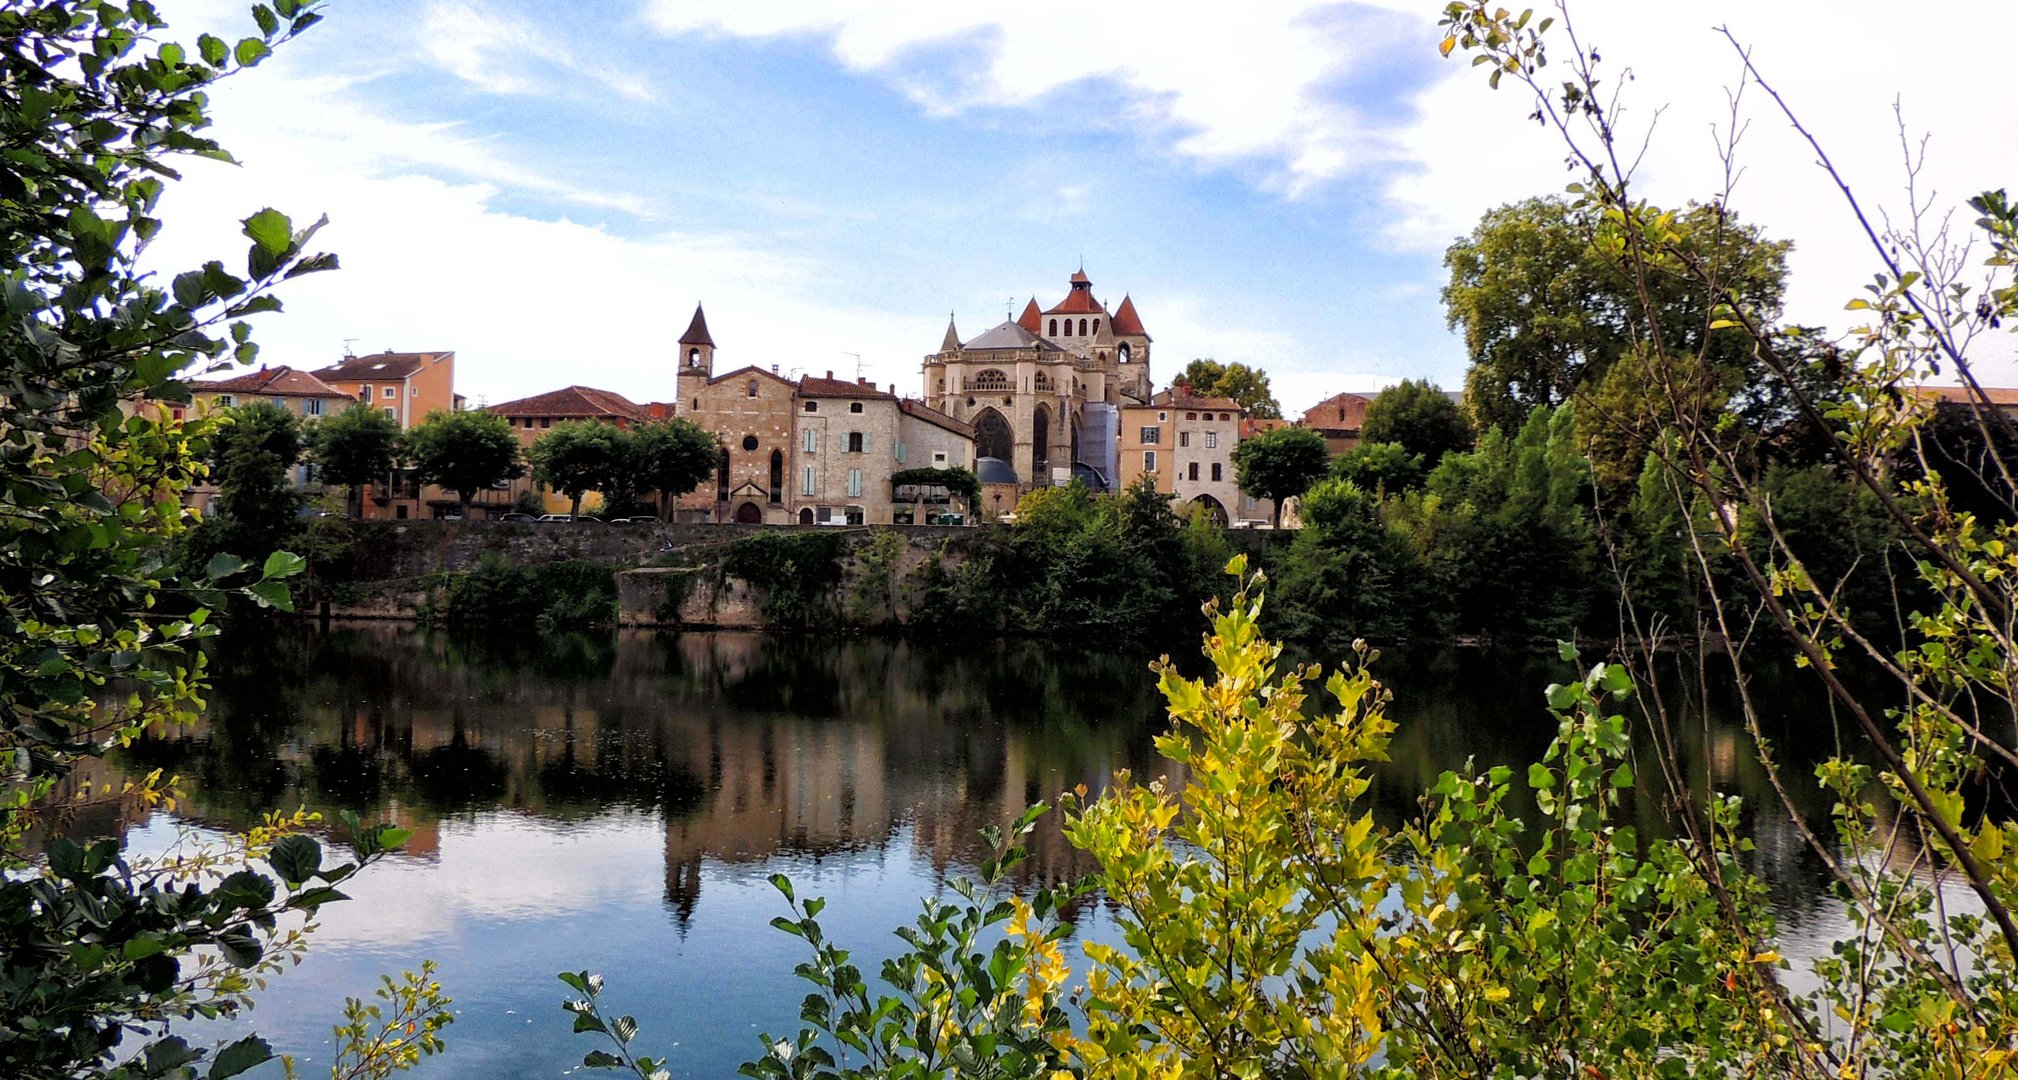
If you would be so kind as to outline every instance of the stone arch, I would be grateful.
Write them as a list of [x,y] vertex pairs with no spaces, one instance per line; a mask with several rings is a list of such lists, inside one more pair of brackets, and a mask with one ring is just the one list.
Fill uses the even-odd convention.
[[973,390],[988,391],[1009,389],[1011,384],[1008,376],[999,369],[990,368],[982,370],[973,376],[968,387]]
[[1225,506],[1211,494],[1201,494],[1191,500],[1191,504],[1206,513],[1215,524],[1224,528],[1229,522],[1229,515]]
[[1058,336],[1058,320],[1055,318],[1051,318],[1048,323],[1049,331],[1047,336],[1054,338]]
[[740,504],[735,511],[735,522],[745,524],[760,524],[763,519],[761,508],[754,502],[747,501]]
[[809,507],[800,509],[798,516],[798,522],[802,525],[811,525],[815,524],[815,515],[812,508]]
[[1047,407],[1041,404],[1033,411],[1032,422],[1033,464],[1033,482],[1042,484],[1047,482],[1045,474],[1049,467],[1050,450],[1049,443],[1050,438],[1051,416]]
[[1127,342],[1123,342],[1118,345],[1117,354],[1119,362],[1125,364],[1130,362],[1132,352],[1131,347]]
[[1012,462],[1015,439],[1013,429],[1007,420],[996,409],[984,407],[976,413],[971,422],[975,430],[975,452],[977,457],[993,457]]

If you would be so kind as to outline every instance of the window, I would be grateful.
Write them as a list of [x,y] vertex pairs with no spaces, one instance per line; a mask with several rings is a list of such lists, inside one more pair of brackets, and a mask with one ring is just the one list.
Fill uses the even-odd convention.
[[854,414],[861,414],[864,410],[862,402],[850,402],[849,411]]
[[816,453],[818,445],[818,429],[809,428],[804,431],[803,447],[804,453]]
[[1188,464],[1187,475],[1187,480],[1196,481],[1200,478],[1200,471],[1198,462],[1192,462]]
[[235,398],[231,395],[220,395],[217,399],[218,404],[223,407],[229,408],[235,406]]
[[848,470],[847,489],[850,498],[859,498],[862,494],[862,480],[863,474],[861,469],[857,468]]
[[937,393],[941,394],[945,393],[946,387],[946,381],[943,377],[937,380]]
[[1168,418],[1168,414],[1165,412],[1158,412],[1157,417],[1159,423],[1167,422]]
[[172,410],[172,420],[179,422],[185,420],[185,409],[177,408]]
[[898,464],[902,464],[906,462],[907,458],[907,445],[898,440],[894,445],[893,451],[895,459]]
[[1204,448],[1211,449],[1217,448],[1217,432],[1213,431],[1207,431],[1204,436]]
[[419,393],[419,388],[416,384],[409,387],[409,397],[417,398]]
[[1144,451],[1143,458],[1143,467],[1145,472],[1155,473],[1157,467],[1157,455],[1155,451]]
[[806,401],[803,407],[803,411],[809,413],[813,413],[817,412],[817,402],[813,401]]
[[1094,334],[1098,335],[1100,328],[1100,320],[1097,318],[1092,321],[1092,327]]
[[820,507],[817,512],[817,521],[821,523],[825,523],[832,520],[832,509],[828,507]]
[[1222,463],[1215,462],[1210,465],[1210,477],[1212,481],[1218,482],[1223,480],[1223,467]]
[[755,451],[759,445],[759,440],[754,434],[748,434],[742,440],[742,447],[745,452]]
[[986,391],[993,390],[1006,390],[1010,388],[1010,381],[1003,371],[996,369],[988,369],[980,372],[971,379],[969,385],[969,389]]
[[935,451],[933,454],[933,463],[935,467],[942,467],[946,465],[947,461],[947,454],[943,451]]
[[1139,443],[1146,445],[1155,445],[1160,443],[1160,429],[1152,426],[1144,426],[1139,429]]
[[[1186,420],[1197,420],[1199,415],[1195,412],[1187,412],[1185,416]],[[1208,419],[1210,418],[1210,414],[1208,414]]]
[[862,432],[849,432],[847,438],[847,452],[854,453],[863,453],[865,449],[865,440]]
[[861,525],[866,523],[866,515],[863,508],[859,506],[850,506],[845,509],[845,520],[848,525]]
[[810,496],[815,493],[815,468],[808,466],[802,469],[802,495]]
[[1054,337],[1058,337],[1058,320],[1054,318],[1049,321],[1049,327],[1048,336]]
[[321,416],[325,414],[325,402],[317,397],[305,400],[303,408],[304,415],[313,416]]
[[1178,432],[1178,445],[1181,447],[1188,447],[1191,445],[1190,440],[1190,432]]
[[266,400],[269,405],[285,409],[286,405],[286,399],[279,397],[271,397]]
[[382,411],[386,417],[393,419],[397,419],[397,411],[395,407],[389,406],[385,406]]
[[396,399],[398,394],[397,387],[388,386],[382,389],[382,397],[387,400]]
[[755,379],[747,380],[746,387],[746,396],[753,398],[758,397],[758,384]]
[[780,450],[774,449],[770,455],[769,482],[770,503],[777,505],[782,503],[784,493],[784,457]]
[[1131,348],[1128,343],[1124,342],[1119,345],[1117,350],[1119,362],[1123,364],[1129,363],[1131,359]]
[[701,364],[701,354],[698,348],[689,349],[688,358],[688,366],[698,368]]
[[1088,332],[1088,320],[1082,317],[1078,322],[1078,336],[1086,336]]
[[542,428],[550,428],[552,423],[552,418],[548,417],[541,417],[538,425]]

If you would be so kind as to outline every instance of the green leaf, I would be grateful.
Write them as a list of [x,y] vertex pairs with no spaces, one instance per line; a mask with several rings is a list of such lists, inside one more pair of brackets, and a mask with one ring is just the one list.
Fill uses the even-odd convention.
[[245,568],[246,562],[237,556],[226,553],[219,553],[211,558],[204,569],[205,577],[213,581],[228,577],[239,572]]
[[266,208],[243,220],[243,232],[262,250],[271,255],[277,256],[285,252],[292,244],[292,226],[287,216],[271,208]]
[[271,54],[271,49],[262,41],[256,38],[247,37],[239,42],[235,51],[235,58],[239,66],[244,67],[252,66]]
[[269,1044],[257,1036],[249,1036],[222,1048],[215,1057],[207,1074],[208,1080],[221,1080],[241,1074],[252,1068],[272,1059],[274,1055]]
[[1534,763],[1529,766],[1527,777],[1529,786],[1537,790],[1547,790],[1553,787],[1554,781],[1551,771],[1545,766],[1539,763]]
[[286,578],[298,575],[306,569],[307,561],[301,556],[283,550],[273,552],[267,559],[263,567],[263,577],[270,579]]
[[267,860],[284,882],[292,886],[306,882],[320,869],[322,858],[320,845],[312,838],[300,833],[294,833],[283,837],[274,843]]

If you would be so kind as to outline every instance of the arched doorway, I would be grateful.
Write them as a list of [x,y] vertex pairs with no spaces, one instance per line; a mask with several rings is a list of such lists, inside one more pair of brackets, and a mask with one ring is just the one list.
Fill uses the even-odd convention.
[[1213,523],[1223,528],[1228,524],[1229,516],[1225,506],[1214,497],[1208,494],[1202,494],[1192,499],[1192,506],[1197,509],[1193,512],[1204,512]]
[[763,519],[760,507],[755,502],[745,502],[739,505],[735,513],[735,522],[745,524],[761,524]]
[[1049,485],[1050,450],[1049,443],[1050,414],[1045,406],[1039,405],[1034,412],[1032,422],[1033,460],[1033,469],[1032,482],[1042,485]]
[[1007,461],[1012,460],[1014,441],[1013,431],[1008,422],[999,412],[992,408],[985,408],[976,413],[972,421],[975,429],[975,452],[977,457],[992,457]]
[[815,521],[814,511],[810,508],[803,508],[799,511],[798,518],[799,525],[813,525]]

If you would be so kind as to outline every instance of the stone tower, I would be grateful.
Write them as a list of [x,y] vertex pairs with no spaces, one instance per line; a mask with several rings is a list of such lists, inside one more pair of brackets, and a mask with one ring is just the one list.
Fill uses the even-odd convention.
[[690,324],[679,340],[679,366],[676,377],[677,399],[681,407],[691,409],[701,388],[711,379],[715,346],[707,326],[702,306],[698,303]]

